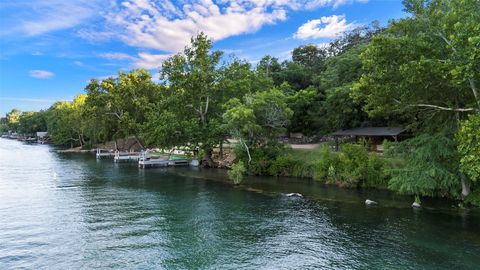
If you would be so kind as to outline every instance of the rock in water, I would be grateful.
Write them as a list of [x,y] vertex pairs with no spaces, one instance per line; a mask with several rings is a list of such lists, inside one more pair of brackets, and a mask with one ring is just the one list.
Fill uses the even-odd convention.
[[374,201],[367,199],[365,202],[366,205],[378,205],[378,203]]
[[303,197],[303,195],[299,193],[289,193],[285,195],[288,197]]
[[412,204],[413,209],[414,208],[421,208],[421,205],[419,203],[415,202]]

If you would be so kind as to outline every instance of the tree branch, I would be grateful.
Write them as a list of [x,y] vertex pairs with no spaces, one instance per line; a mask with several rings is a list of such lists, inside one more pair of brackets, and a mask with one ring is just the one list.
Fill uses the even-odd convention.
[[473,108],[452,108],[439,106],[435,105],[427,104],[411,104],[406,107],[425,107],[440,110],[446,111],[461,112],[475,111],[475,109]]

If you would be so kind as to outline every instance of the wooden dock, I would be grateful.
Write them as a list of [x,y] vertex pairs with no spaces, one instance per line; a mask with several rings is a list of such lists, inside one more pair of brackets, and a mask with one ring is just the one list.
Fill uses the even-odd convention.
[[134,152],[124,152],[116,151],[114,157],[114,162],[118,163],[119,162],[135,162],[139,161],[141,154],[142,153]]
[[[187,166],[191,165],[191,161],[189,159],[185,158],[177,158],[163,157],[159,157],[151,156],[144,152],[142,152],[138,161],[138,165],[140,168],[155,167],[181,166]],[[199,164],[197,163],[199,162],[195,163],[193,164]]]
[[115,156],[115,153],[109,151],[104,149],[97,148],[96,153],[96,158],[99,159],[100,159],[104,157],[110,157]]

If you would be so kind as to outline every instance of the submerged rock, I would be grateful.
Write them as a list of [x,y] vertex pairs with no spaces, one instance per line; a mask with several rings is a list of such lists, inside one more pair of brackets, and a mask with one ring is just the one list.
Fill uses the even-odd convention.
[[367,199],[365,202],[366,205],[378,205],[378,203],[374,201]]
[[286,197],[303,197],[303,195],[299,193],[289,193],[284,195],[288,196]]
[[421,208],[421,205],[419,203],[415,202],[413,202],[412,207],[415,208]]

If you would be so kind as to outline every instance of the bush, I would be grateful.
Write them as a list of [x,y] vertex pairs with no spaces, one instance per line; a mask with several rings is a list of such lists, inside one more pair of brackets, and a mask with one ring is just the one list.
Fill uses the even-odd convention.
[[312,164],[304,163],[296,158],[290,154],[285,154],[277,157],[272,163],[269,169],[270,175],[277,176],[284,176],[305,177],[311,177],[313,174],[313,168]]
[[455,198],[460,198],[460,194],[461,188],[459,174],[459,159],[455,147],[455,143],[448,134],[439,133],[437,134],[422,134],[402,142],[387,144],[385,155],[400,158],[404,160],[403,166],[396,168],[394,167],[389,170],[392,177],[389,181],[388,186],[389,188],[402,194],[428,196],[435,196]]
[[[252,175],[270,175],[270,168],[272,164],[278,156],[285,154],[286,150],[284,145],[280,143],[276,142],[272,142],[261,147],[255,149],[251,149],[251,153],[252,159],[248,167],[248,173]],[[245,162],[249,159],[248,158],[244,150],[240,148],[236,148],[235,152],[237,155],[238,160],[241,160]]]
[[293,169],[298,161],[294,159],[293,158],[292,156],[287,154],[288,155],[282,155],[277,157],[272,163],[269,169],[269,174],[275,176],[290,176],[293,170]]
[[345,187],[357,187],[361,186],[368,187],[385,187],[387,184],[386,174],[385,173],[387,164],[374,154],[369,154],[364,146],[352,144],[346,144],[342,145],[342,151],[338,155],[332,152],[328,147],[324,147],[321,152],[320,160],[316,162],[315,167],[314,179],[319,180],[324,180],[328,183],[336,184]]
[[477,190],[471,193],[464,199],[464,203],[468,205],[472,205],[475,206],[480,207],[480,190]]
[[228,176],[236,185],[241,183],[243,179],[243,175],[245,174],[246,170],[246,169],[242,161],[239,161],[232,166],[232,170],[228,171]]
[[320,153],[320,159],[314,163],[314,168],[313,179],[320,181],[325,181],[329,183],[335,183],[337,179],[337,174],[339,162],[337,154],[333,153],[328,146],[322,146]]

